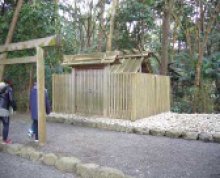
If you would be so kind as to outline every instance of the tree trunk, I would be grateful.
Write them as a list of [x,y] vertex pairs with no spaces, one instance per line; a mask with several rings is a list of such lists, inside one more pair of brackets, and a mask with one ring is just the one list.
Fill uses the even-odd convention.
[[[18,0],[17,6],[14,13],[13,18],[10,25],[7,37],[5,43],[6,46],[8,44],[11,43],[15,29],[15,28],[17,21],[21,8],[23,4],[23,0]],[[0,65],[0,80],[2,80],[4,72],[4,65]],[[7,53],[5,53],[5,58],[7,58]]]
[[[205,98],[205,96],[201,96],[202,94],[202,72],[203,57],[204,53],[204,49],[208,41],[208,37],[213,27],[213,25],[216,19],[218,14],[220,11],[220,2],[218,2],[214,11],[214,13],[212,13],[211,19],[207,25],[206,30],[204,27],[204,11],[202,1],[198,1],[200,9],[200,17],[198,25],[198,36],[197,34],[198,42],[198,60],[196,65],[195,78],[195,85],[196,89],[194,94],[194,98],[193,111],[195,112],[199,111],[196,109],[198,108],[197,105],[203,102]],[[204,37],[200,35],[204,33]]]
[[198,61],[196,65],[195,81],[195,84],[198,88],[201,84],[201,71],[203,60],[203,52],[204,54],[203,43],[201,42],[199,42],[199,50]]
[[114,31],[114,26],[116,11],[119,1],[120,0],[113,0],[111,8],[111,12],[110,23],[110,30],[108,35],[107,38],[106,51],[111,51],[112,49],[112,39]]
[[[198,37],[199,41],[199,52],[198,61],[196,66],[195,81],[195,85],[196,87],[200,87],[201,83],[201,71],[203,60],[204,51],[204,47],[205,47],[208,41],[208,37],[213,27],[213,25],[216,19],[218,14],[220,11],[220,2],[218,2],[215,9],[210,21],[209,22],[207,26],[206,31],[204,29],[204,24],[203,26],[204,18],[204,14],[203,9],[201,4],[200,7],[200,24],[198,25],[199,31]],[[200,35],[201,33],[205,33],[204,36],[204,38],[200,39],[201,38]],[[202,3],[200,0],[199,3]]]
[[100,7],[100,16],[99,14],[100,20],[99,30],[98,37],[98,42],[97,51],[102,51],[103,44],[103,40],[104,34],[103,36],[104,28],[104,16],[105,4],[105,0],[101,0],[99,1]]
[[171,1],[169,0],[165,2],[164,12],[163,16],[162,33],[162,44],[161,55],[161,59],[160,74],[165,75],[167,75],[168,71],[168,58],[169,42],[169,37],[170,25],[170,21]]

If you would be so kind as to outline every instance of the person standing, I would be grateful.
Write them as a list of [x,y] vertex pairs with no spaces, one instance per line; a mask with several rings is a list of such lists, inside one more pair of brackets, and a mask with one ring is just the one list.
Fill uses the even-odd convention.
[[3,137],[3,144],[8,144],[12,143],[11,139],[8,139],[9,130],[10,118],[9,114],[10,116],[9,110],[12,109],[15,111],[16,111],[16,105],[13,96],[13,92],[12,88],[8,83],[4,82],[0,82],[0,120],[2,121],[3,125],[2,135]]
[[[35,141],[38,142],[38,110],[37,93],[37,83],[35,82],[33,87],[32,88],[30,92],[29,105],[31,114],[32,122],[33,120],[32,127],[32,129],[31,127],[34,137],[35,137]],[[51,110],[48,94],[46,88],[45,91],[45,105],[46,109],[45,107],[46,114],[50,114]]]

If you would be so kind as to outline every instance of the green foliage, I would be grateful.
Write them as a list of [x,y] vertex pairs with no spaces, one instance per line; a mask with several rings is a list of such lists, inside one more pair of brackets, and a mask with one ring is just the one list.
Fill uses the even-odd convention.
[[[13,42],[17,42],[29,40],[39,38],[50,36],[55,34],[55,7],[54,3],[50,2],[40,1],[36,1],[36,3],[34,4],[25,3],[22,8],[13,38]],[[15,95],[18,105],[18,109],[25,111],[28,109],[28,98],[30,86],[34,79],[34,76],[30,79],[31,72],[35,75],[36,71],[35,65],[31,64],[21,64],[19,65],[12,65],[6,66],[4,76],[11,79],[14,84]],[[63,71],[63,67],[59,67],[60,55],[60,49],[48,48],[45,50],[46,76],[46,87],[48,87],[50,96],[51,96],[51,77],[52,73]],[[1,36],[5,37],[0,39],[2,44],[4,43],[9,27],[9,24],[12,18],[13,12],[14,11],[10,10],[3,16],[0,16],[0,22],[2,22],[0,28]],[[24,50],[26,51],[21,51],[9,53],[10,58],[21,56],[28,56],[36,54],[35,50]]]
[[178,112],[182,112],[191,113],[195,111],[202,113],[206,112],[208,113],[218,111],[215,109],[215,105],[218,105],[219,95],[217,91],[218,86],[214,82],[220,79],[218,70],[220,65],[220,57],[219,52],[215,53],[207,58],[204,59],[202,70],[203,79],[202,85],[199,89],[194,86],[195,74],[195,69],[197,56],[194,56],[194,58],[190,58],[190,56],[185,52],[178,54],[174,60],[175,62],[173,66],[172,64],[170,70],[176,72],[170,73],[171,77],[172,83],[173,96],[172,111]]
[[148,4],[152,2],[151,1],[145,2],[141,2],[133,0],[128,0],[128,1],[122,3],[122,8],[119,9],[119,11],[118,15],[116,19],[117,23],[117,29],[119,34],[118,38],[115,43],[118,49],[122,49],[141,48],[139,47],[144,48],[143,44],[146,43],[147,37],[147,33],[144,33],[148,30],[150,30],[154,27],[153,12],[151,8]]

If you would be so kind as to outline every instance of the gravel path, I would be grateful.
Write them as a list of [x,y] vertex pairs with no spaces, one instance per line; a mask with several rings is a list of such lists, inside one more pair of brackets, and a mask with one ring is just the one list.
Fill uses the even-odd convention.
[[72,174],[67,173],[63,173],[49,166],[45,166],[41,164],[35,163],[22,158],[4,153],[0,153],[0,177],[3,178],[76,178],[76,176]]
[[[220,178],[220,144],[214,143],[207,143],[196,141],[191,141],[180,139],[173,139],[165,137],[160,137],[145,135],[140,135],[117,132],[105,131],[92,128],[78,127],[65,124],[47,123],[47,129],[48,139],[47,143],[44,147],[40,148],[42,151],[59,153],[65,155],[71,155],[76,157],[87,163],[91,162],[96,163],[102,166],[109,166],[121,170],[126,174],[139,178],[175,178],[179,177],[202,178]],[[35,145],[26,137],[26,131],[30,125],[30,121],[27,115],[21,115],[17,114],[12,120],[10,136],[15,142],[30,145]]]

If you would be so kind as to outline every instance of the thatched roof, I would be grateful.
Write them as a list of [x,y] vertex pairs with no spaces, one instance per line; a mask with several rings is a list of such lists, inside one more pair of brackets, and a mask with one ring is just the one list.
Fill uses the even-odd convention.
[[68,66],[76,67],[86,65],[86,66],[91,65],[110,65],[110,71],[113,72],[138,72],[140,69],[143,63],[147,66],[147,70],[150,72],[151,68],[150,64],[148,60],[149,56],[148,53],[132,52],[132,54],[129,54],[130,51],[122,51],[124,52],[116,51],[110,51],[112,52],[100,53],[85,54],[75,55],[64,55],[64,60],[62,64]]
[[118,51],[112,51],[104,53],[100,52],[88,54],[84,54],[70,55],[64,55],[64,58],[63,65],[74,66],[82,65],[99,64],[105,64],[114,63],[114,62],[116,59],[121,53]]

